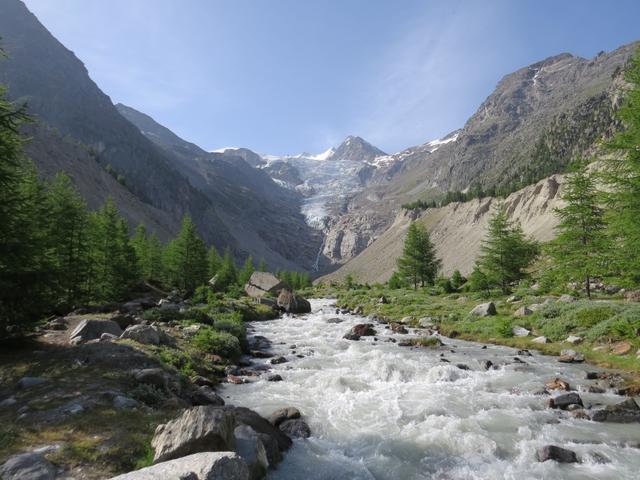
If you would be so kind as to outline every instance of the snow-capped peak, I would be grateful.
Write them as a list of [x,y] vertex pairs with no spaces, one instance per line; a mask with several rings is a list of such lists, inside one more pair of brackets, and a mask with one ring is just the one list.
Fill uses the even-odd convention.
[[437,139],[426,143],[427,146],[432,147],[429,151],[431,153],[435,152],[442,145],[454,142],[458,139],[459,133],[460,132],[456,132],[455,134],[447,136],[441,139]]
[[228,151],[235,151],[240,150],[240,147],[225,147],[210,151],[210,153],[224,153]]
[[315,155],[309,156],[310,159],[317,160],[326,160],[332,156],[334,155],[335,151],[336,150],[332,147],[319,154]]

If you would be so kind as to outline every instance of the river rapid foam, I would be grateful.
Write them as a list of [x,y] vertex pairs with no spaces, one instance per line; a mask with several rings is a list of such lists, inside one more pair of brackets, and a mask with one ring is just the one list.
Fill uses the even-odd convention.
[[[266,377],[246,384],[225,386],[221,392],[228,403],[251,408],[264,415],[284,406],[294,406],[300,409],[312,430],[312,438],[296,441],[277,469],[269,474],[269,479],[286,480],[391,479],[396,480],[441,479],[599,479],[640,479],[640,427],[636,424],[604,424],[571,417],[568,412],[545,409],[545,396],[533,395],[549,380],[559,376],[576,388],[587,385],[584,374],[597,369],[587,365],[559,364],[556,358],[537,355],[522,358],[526,364],[512,363],[517,351],[509,348],[442,338],[446,346],[435,349],[401,347],[388,341],[391,336],[399,340],[408,335],[394,335],[382,325],[376,325],[378,341],[366,336],[358,342],[341,338],[354,324],[369,322],[366,318],[349,314],[337,314],[332,300],[313,300],[311,314],[252,324],[250,335],[263,335],[272,341],[272,351],[287,358],[289,362],[273,366],[273,372],[283,376],[283,382],[267,382]],[[553,444],[575,451],[582,462],[577,464],[539,463],[535,457],[536,448]],[[585,404],[616,404],[624,399],[612,392],[595,394],[579,391]],[[481,364],[484,359],[501,367],[485,371]],[[341,318],[342,323],[327,323],[328,318]],[[458,368],[457,363],[468,365],[469,371]]]

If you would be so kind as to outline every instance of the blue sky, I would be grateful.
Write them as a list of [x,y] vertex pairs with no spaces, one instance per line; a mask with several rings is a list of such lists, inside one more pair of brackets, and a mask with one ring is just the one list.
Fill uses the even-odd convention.
[[442,136],[462,125],[506,73],[556,54],[567,51],[587,58],[640,38],[640,2],[636,0],[510,0],[385,0],[23,0],[47,28],[85,63],[94,81],[116,102],[122,102],[149,114],[181,136],[207,149],[229,146],[245,146],[261,153],[321,152],[350,134],[359,135],[389,153]]

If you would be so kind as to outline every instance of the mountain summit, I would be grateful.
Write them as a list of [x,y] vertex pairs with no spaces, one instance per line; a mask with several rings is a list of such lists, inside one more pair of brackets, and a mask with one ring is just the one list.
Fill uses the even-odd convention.
[[360,137],[356,136],[348,136],[334,151],[330,158],[333,160],[345,160],[363,162],[369,162],[377,157],[386,155],[387,154]]

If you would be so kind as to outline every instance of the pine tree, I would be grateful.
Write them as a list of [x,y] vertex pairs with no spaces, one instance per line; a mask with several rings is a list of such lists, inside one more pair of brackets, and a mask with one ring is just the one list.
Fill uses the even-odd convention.
[[509,285],[513,282],[526,277],[526,270],[539,253],[537,243],[526,238],[519,224],[513,224],[509,221],[504,207],[500,206],[489,221],[487,236],[482,244],[478,267],[487,278],[489,284],[499,286],[505,293],[509,291]]
[[238,276],[236,266],[230,249],[226,248],[224,256],[221,265],[216,275],[216,288],[221,291],[223,291],[238,283]]
[[158,283],[162,283],[165,278],[165,274],[163,266],[163,248],[161,243],[155,232],[149,236],[147,244],[149,262],[148,281],[152,281]]
[[466,281],[466,279],[464,278],[459,270],[455,270],[452,275],[451,280],[451,285],[456,289],[460,288]]
[[267,272],[267,266],[265,261],[264,258],[261,258],[259,262],[258,269],[258,271],[263,272]]
[[436,256],[434,247],[430,240],[427,230],[423,225],[414,222],[409,227],[405,241],[402,255],[397,261],[399,274],[403,277],[417,289],[417,285],[434,284],[441,262]]
[[572,280],[580,280],[584,283],[587,295],[591,299],[591,281],[592,277],[603,273],[604,263],[608,249],[605,239],[605,231],[604,212],[600,205],[599,196],[594,177],[587,170],[586,165],[580,164],[575,172],[568,175],[562,199],[566,202],[565,206],[555,211],[560,220],[557,227],[558,237],[550,244],[550,252],[553,259],[554,268],[559,274],[560,278]]
[[136,228],[134,236],[131,240],[131,244],[135,252],[139,268],[143,279],[147,281],[151,279],[152,269],[150,245],[150,238],[148,237],[146,228],[144,224],[139,224]]
[[127,226],[125,222],[119,215],[117,208],[112,200],[108,199],[103,207],[90,215],[89,230],[91,246],[90,251],[91,265],[93,270],[90,275],[89,287],[92,299],[102,302],[122,299],[125,295],[140,278],[135,251],[130,243]]
[[255,270],[252,256],[249,256],[246,260],[244,264],[242,269],[239,274],[238,281],[239,285],[243,287],[249,280],[251,276]]
[[622,105],[617,113],[626,128],[608,144],[615,154],[606,163],[607,169],[601,173],[607,187],[606,203],[607,209],[606,220],[609,226],[608,232],[613,244],[612,252],[618,268],[624,277],[634,283],[640,283],[640,133],[640,50],[638,50],[626,72],[625,78],[632,87],[627,91]]
[[61,302],[70,307],[86,299],[90,256],[87,234],[89,224],[87,206],[67,175],[61,173],[56,176],[46,191],[46,206],[47,212],[46,233],[52,269],[55,278],[50,284],[55,303]]
[[197,233],[196,226],[187,214],[183,219],[180,231],[176,239],[170,242],[166,251],[165,258],[169,285],[191,294],[197,287],[206,283],[208,275],[207,251],[204,243]]
[[209,278],[214,277],[220,268],[222,264],[222,259],[219,254],[215,246],[211,246],[208,252],[207,256],[208,270],[208,274]]

